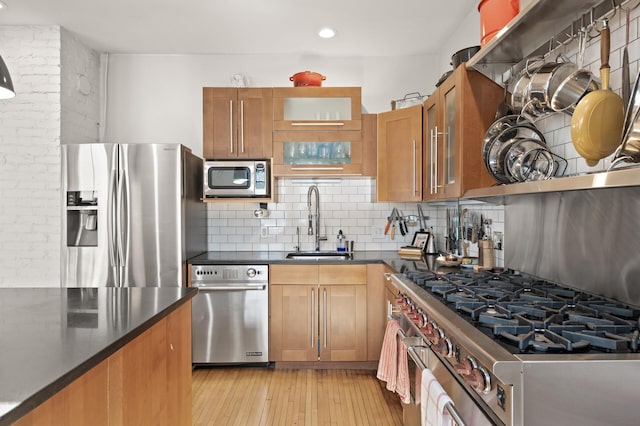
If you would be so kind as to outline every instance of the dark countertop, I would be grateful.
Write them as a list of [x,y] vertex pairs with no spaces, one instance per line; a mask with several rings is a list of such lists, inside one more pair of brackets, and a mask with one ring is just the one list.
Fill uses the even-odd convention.
[[189,259],[189,263],[194,264],[247,264],[251,263],[256,264],[264,263],[271,264],[281,263],[294,264],[353,264],[382,263],[387,259],[399,259],[398,255],[396,251],[365,251],[355,252],[350,259],[345,260],[337,259],[309,260],[289,259],[285,258],[288,252],[268,252],[257,251],[253,252],[211,251]]
[[360,264],[383,263],[387,265],[399,273],[403,273],[414,270],[432,271],[438,271],[438,266],[435,261],[436,255],[426,255],[420,260],[410,260],[401,258],[396,251],[365,251],[355,252],[351,259],[343,260],[335,260],[331,259],[315,260],[286,259],[287,252],[264,252],[258,251],[254,252],[210,251],[190,259],[187,263],[194,264],[287,264]]
[[198,290],[190,288],[0,288],[0,425],[10,424],[29,412],[83,374],[102,361],[193,297]]

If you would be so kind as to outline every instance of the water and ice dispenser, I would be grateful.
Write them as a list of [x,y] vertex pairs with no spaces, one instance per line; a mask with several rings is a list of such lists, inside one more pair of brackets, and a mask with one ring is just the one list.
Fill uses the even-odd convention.
[[99,224],[98,209],[98,201],[94,191],[68,191],[66,201],[67,227],[67,246],[72,247],[76,246],[85,247],[98,246],[98,228]]

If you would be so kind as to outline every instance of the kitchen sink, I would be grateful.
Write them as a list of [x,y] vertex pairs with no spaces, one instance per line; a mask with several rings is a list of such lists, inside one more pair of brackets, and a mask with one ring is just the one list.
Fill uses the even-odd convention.
[[300,252],[294,252],[288,253],[286,257],[287,259],[310,260],[346,260],[350,258],[349,253],[343,252],[316,251],[302,251]]

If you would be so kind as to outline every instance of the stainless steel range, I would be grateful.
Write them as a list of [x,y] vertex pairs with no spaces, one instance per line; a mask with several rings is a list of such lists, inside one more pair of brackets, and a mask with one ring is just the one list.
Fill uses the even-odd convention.
[[[445,274],[417,271],[390,276],[402,295],[397,301],[397,307],[429,344],[431,352],[446,366],[447,377],[439,379],[445,388],[451,379],[462,386],[491,423],[510,425],[578,424],[583,425],[623,425],[638,424],[637,405],[640,399],[637,387],[640,382],[640,356],[638,352],[640,308],[531,277],[507,273],[499,275],[467,271]],[[462,408],[458,410],[464,420],[466,410]],[[467,419],[466,424],[475,424],[474,420]],[[467,416],[476,414],[466,409]]]

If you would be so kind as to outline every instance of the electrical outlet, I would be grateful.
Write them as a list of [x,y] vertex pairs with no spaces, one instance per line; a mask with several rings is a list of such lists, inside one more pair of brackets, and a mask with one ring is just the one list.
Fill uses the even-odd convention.
[[371,226],[370,229],[371,233],[371,237],[374,239],[383,239],[387,236],[384,235],[384,229],[378,226]]
[[269,228],[266,226],[262,226],[261,229],[261,238],[267,238],[269,235]]

